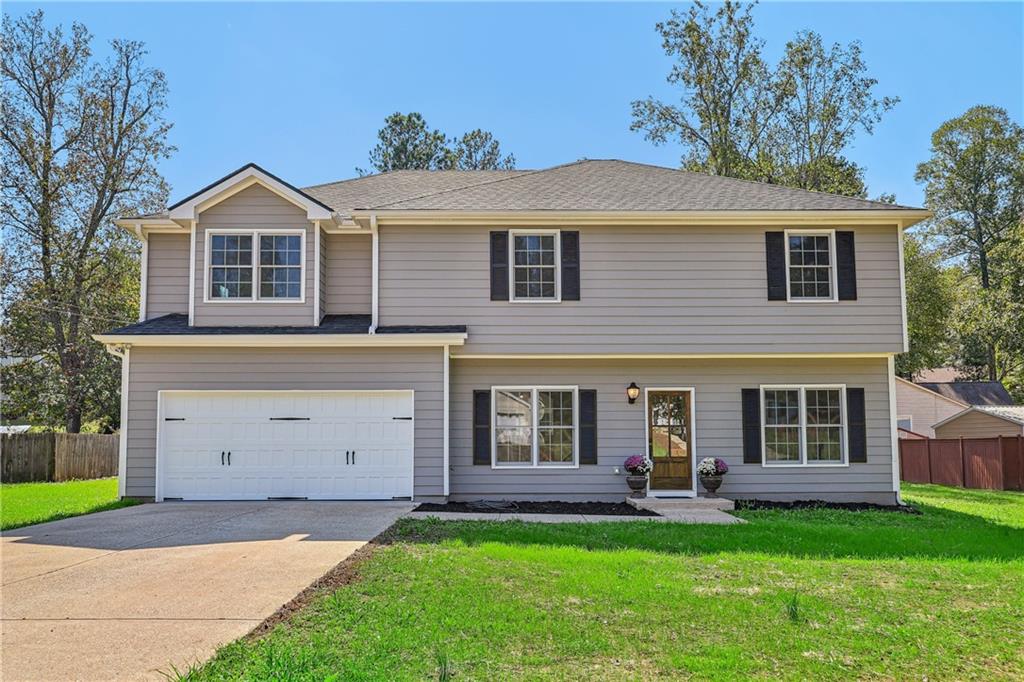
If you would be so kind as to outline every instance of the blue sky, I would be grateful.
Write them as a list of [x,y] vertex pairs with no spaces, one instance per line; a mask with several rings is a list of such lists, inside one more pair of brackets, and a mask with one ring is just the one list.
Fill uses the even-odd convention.
[[[92,31],[97,52],[114,37],[143,40],[150,50],[149,63],[166,71],[170,89],[168,116],[175,124],[171,139],[180,151],[161,166],[174,200],[251,160],[299,186],[352,177],[356,166],[368,167],[367,156],[384,117],[394,111],[421,111],[431,125],[453,135],[478,127],[492,131],[523,168],[545,167],[582,158],[618,158],[670,166],[678,165],[680,150],[676,146],[655,147],[629,129],[631,100],[652,95],[668,100],[676,96],[664,80],[670,66],[653,26],[682,4],[501,4],[43,3],[49,22],[81,21]],[[927,158],[930,134],[941,122],[980,102],[1004,107],[1020,122],[1024,110],[1024,3],[854,3],[766,2],[755,9],[757,28],[773,61],[796,30],[813,29],[828,42],[860,40],[879,95],[898,95],[902,100],[870,136],[862,135],[847,155],[866,168],[870,195],[893,191],[902,204],[921,204],[923,194],[912,178],[917,163]],[[40,5],[7,2],[3,12],[19,15]]]

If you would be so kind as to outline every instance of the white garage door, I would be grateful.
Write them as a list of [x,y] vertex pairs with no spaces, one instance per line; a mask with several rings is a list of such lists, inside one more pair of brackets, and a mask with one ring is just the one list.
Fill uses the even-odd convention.
[[294,391],[194,392],[166,391],[160,392],[157,499],[216,500],[246,500],[284,498],[333,499],[388,499],[413,496],[413,391]]

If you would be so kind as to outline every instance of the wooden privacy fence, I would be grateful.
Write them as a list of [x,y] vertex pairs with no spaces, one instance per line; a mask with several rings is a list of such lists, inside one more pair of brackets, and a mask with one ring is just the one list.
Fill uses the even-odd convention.
[[5,483],[48,481],[62,481],[74,479],[89,479],[116,476],[118,472],[119,435],[46,433],[35,434],[3,434],[0,438],[0,479]]
[[990,438],[926,439],[900,439],[899,445],[901,480],[914,483],[932,483],[950,486],[1002,490],[1024,490],[1024,438],[1000,436]]

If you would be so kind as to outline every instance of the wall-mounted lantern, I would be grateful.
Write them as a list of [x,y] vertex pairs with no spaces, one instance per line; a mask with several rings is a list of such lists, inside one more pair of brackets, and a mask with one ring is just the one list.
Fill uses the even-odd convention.
[[626,392],[629,404],[634,404],[639,396],[640,394],[640,389],[635,382],[631,382],[631,384],[627,387]]

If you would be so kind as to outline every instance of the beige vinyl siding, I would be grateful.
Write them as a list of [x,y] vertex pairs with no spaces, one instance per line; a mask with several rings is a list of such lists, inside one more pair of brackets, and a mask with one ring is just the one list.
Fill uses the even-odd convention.
[[145,309],[145,318],[150,319],[173,313],[188,314],[189,278],[189,255],[190,239],[188,234],[161,234],[157,233],[148,235],[147,256],[147,283]]
[[380,228],[380,324],[467,324],[471,337],[458,354],[765,353],[900,353],[903,341],[897,228],[869,226],[853,228],[856,234],[858,300],[833,303],[787,303],[767,300],[764,228],[739,226],[675,227],[596,226],[563,226],[580,231],[581,300],[556,303],[514,303],[489,301],[489,231],[487,227],[389,226]]
[[323,245],[327,260],[325,289],[327,296],[326,314],[370,314],[372,302],[372,236],[364,234],[353,235],[327,234]]
[[[205,210],[199,217],[196,233],[195,256],[194,326],[278,325],[287,326],[311,326],[313,317],[314,253],[313,224],[307,220],[305,211],[261,186],[254,185]],[[204,268],[207,238],[206,230],[216,228],[259,229],[302,229],[306,230],[305,245],[305,299],[304,303],[290,302],[226,302],[204,303],[204,287],[209,287],[209,272]],[[259,258],[254,243],[254,262]]]
[[935,437],[933,425],[964,410],[967,407],[921,387],[914,386],[898,380],[896,384],[897,406],[898,416],[902,418],[908,416],[912,418],[914,432],[929,437]]
[[128,436],[126,478],[128,496],[153,497],[155,488],[157,392],[161,390],[280,390],[285,389],[330,390],[411,389],[415,391],[414,490],[416,497],[437,496],[443,494],[443,436],[442,432],[443,358],[441,349],[336,349],[160,348],[138,347],[131,350],[129,372]]
[[[644,388],[695,388],[695,458],[722,457],[731,467],[720,493],[727,497],[751,497],[767,499],[821,499],[894,503],[887,365],[885,358],[856,359],[566,360],[507,360],[463,359],[451,361],[451,492],[453,499],[567,499],[622,498],[628,493],[624,477],[613,472],[628,456],[646,452],[644,393],[633,406],[628,403],[624,392],[632,380]],[[568,385],[597,390],[598,463],[569,470],[519,469],[498,470],[472,463],[472,391],[499,386]],[[844,467],[769,468],[742,462],[741,388],[756,388],[763,384],[842,384],[865,389],[868,461]]]
[[978,411],[971,411],[935,429],[935,437],[940,438],[986,438],[1000,436],[1018,436],[1024,434],[1024,426],[1000,418],[993,415]]

